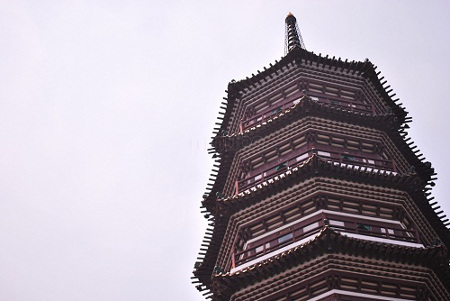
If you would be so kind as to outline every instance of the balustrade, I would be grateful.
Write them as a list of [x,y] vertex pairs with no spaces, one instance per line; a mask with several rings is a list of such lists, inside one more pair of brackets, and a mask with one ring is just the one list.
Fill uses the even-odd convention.
[[[361,113],[365,113],[374,114],[375,110],[373,105],[349,100],[343,98],[335,97],[329,97],[325,95],[318,93],[309,93],[310,98],[315,101],[322,103],[348,111]],[[255,125],[263,122],[269,119],[275,115],[286,110],[287,109],[300,102],[302,96],[295,99],[289,98],[284,101],[276,106],[271,107],[259,113],[244,120],[240,124],[240,128],[241,132],[242,132]]]
[[360,166],[366,168],[367,171],[375,171],[382,170],[391,172],[395,172],[397,171],[393,160],[378,159],[370,158],[358,155],[350,154],[347,152],[340,152],[318,149],[311,149],[291,158],[278,160],[276,163],[272,163],[266,168],[259,172],[235,182],[235,195],[247,189],[274,177],[294,167],[298,166],[314,154],[326,159],[327,161],[344,166]]
[[277,250],[301,240],[317,232],[326,225],[339,232],[351,233],[380,238],[415,243],[419,242],[418,234],[415,230],[402,228],[399,224],[374,222],[369,220],[360,220],[356,221],[354,217],[342,216],[335,214],[327,214],[321,213],[309,218],[308,218],[289,227],[250,243],[246,249],[232,254],[232,262],[233,268]]

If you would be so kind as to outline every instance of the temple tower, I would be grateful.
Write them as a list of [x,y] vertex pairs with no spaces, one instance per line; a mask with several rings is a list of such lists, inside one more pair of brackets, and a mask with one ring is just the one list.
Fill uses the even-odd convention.
[[249,79],[229,83],[210,151],[215,161],[211,181],[202,203],[203,212],[210,223],[194,271],[193,282],[206,298],[214,300],[258,300],[262,301],[325,300],[431,300],[435,301],[450,300],[449,246],[450,242],[449,222],[430,195],[430,190],[436,179],[434,170],[429,162],[425,162],[406,132],[411,119],[375,66],[368,60],[360,62],[318,55],[306,50],[294,16],[289,14],[286,19],[286,55]]

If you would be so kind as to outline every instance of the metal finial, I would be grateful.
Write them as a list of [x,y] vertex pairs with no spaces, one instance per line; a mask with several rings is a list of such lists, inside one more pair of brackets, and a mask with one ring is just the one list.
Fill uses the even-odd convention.
[[295,16],[290,13],[290,11],[285,20],[286,27],[285,42],[285,54],[298,47],[304,49],[306,49],[299,29],[296,20]]

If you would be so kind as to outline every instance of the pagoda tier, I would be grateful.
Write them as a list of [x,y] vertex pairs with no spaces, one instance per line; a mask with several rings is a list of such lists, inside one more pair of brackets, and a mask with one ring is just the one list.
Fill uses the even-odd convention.
[[444,288],[449,286],[450,275],[445,267],[447,255],[443,246],[417,248],[373,242],[340,235],[326,225],[314,239],[271,258],[234,273],[223,273],[217,276],[215,287],[220,300],[373,300],[450,300],[450,293]]
[[429,192],[436,179],[434,170],[407,136],[406,130],[411,119],[383,78],[370,61],[358,62],[326,57],[305,50],[293,16],[289,15],[286,21],[289,52],[279,61],[250,78],[230,84],[209,151],[216,162],[202,204],[204,215],[210,222],[194,272],[193,282],[206,297],[217,300],[450,300],[449,264],[450,233],[447,220]]

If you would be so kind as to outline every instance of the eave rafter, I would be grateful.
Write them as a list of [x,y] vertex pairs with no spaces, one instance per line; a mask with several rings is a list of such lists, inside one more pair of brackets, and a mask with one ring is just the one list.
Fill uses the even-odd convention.
[[416,173],[406,174],[396,174],[391,172],[377,171],[368,171],[360,166],[342,166],[328,161],[314,154],[300,166],[287,171],[272,179],[268,180],[234,196],[222,199],[217,199],[217,206],[223,208],[219,210],[229,215],[233,214],[237,210],[241,210],[259,201],[262,195],[267,196],[275,194],[301,180],[319,176],[345,180],[347,181],[389,188],[399,189],[408,193],[426,216],[444,244],[450,249],[450,230],[443,224],[442,219],[446,216],[439,216],[436,211],[437,207],[433,208],[431,204],[429,195],[424,188],[426,184]]
[[236,291],[240,289],[283,272],[296,266],[324,255],[336,254],[340,254],[404,264],[411,264],[429,267],[435,271],[440,277],[440,279],[446,279],[448,286],[450,283],[450,268],[446,264],[447,252],[445,248],[441,245],[424,248],[416,248],[362,240],[363,239],[351,238],[339,233],[326,226],[311,240],[301,245],[297,246],[282,253],[235,272],[218,273],[214,275],[214,288],[220,294],[226,295],[227,291]]

